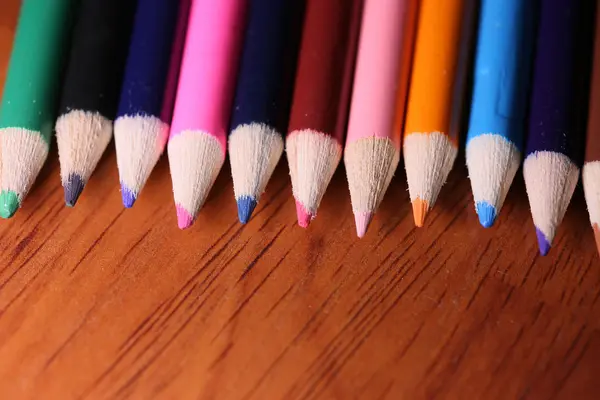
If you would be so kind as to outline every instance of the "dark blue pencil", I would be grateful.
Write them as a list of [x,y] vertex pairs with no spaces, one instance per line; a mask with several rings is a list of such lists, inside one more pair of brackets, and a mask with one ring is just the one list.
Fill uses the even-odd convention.
[[246,223],[249,219],[279,160],[283,150],[283,140],[282,133],[286,128],[293,81],[293,74],[290,67],[294,62],[301,23],[300,19],[303,1],[297,0],[251,0],[243,50],[231,122],[231,132],[229,136],[229,150],[235,196],[238,206],[238,214],[241,222]]
[[[172,105],[166,104],[172,101],[168,86],[172,58],[180,58],[184,38],[177,40],[178,32],[185,32],[185,23],[189,9],[189,0],[139,0],[137,7],[117,116],[114,128],[115,141],[123,204],[129,208],[133,205],[164,149],[168,135]],[[178,71],[179,62],[175,64]]]
[[524,163],[524,176],[533,220],[536,230],[540,252],[543,256],[548,253],[557,228],[563,218],[577,183],[581,164],[581,147],[583,136],[582,116],[579,110],[587,108],[584,97],[586,83],[584,77],[589,74],[589,60],[591,33],[591,22],[594,14],[587,9],[592,2],[588,0],[543,0],[541,8],[541,16],[539,24],[530,115],[529,135],[526,148],[526,157]]

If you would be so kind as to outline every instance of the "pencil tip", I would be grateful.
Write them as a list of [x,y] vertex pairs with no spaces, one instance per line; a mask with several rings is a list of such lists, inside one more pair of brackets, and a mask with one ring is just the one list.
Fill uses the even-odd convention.
[[367,212],[363,212],[361,213],[354,213],[356,227],[357,235],[360,238],[364,237],[374,214]]
[[548,253],[551,247],[551,243],[540,229],[536,227],[536,234],[538,242],[539,249],[542,256],[546,256]]
[[248,223],[257,204],[256,199],[250,196],[241,196],[237,201],[238,216],[240,223],[244,224]]
[[77,174],[71,174],[68,178],[66,183],[63,184],[64,192],[65,202],[68,207],[73,207],[77,202],[83,190],[85,185],[81,177]]
[[425,219],[429,210],[429,206],[428,202],[417,197],[412,203],[414,222],[417,227],[423,227],[424,225]]
[[0,193],[0,217],[7,219],[7,218],[11,218],[15,214],[18,209],[20,205],[19,199],[16,193],[12,191],[7,191],[5,190]]
[[479,218],[479,222],[484,228],[488,228],[492,227],[496,219],[496,208],[492,205],[487,202],[482,201],[476,203],[476,211]]
[[125,208],[132,208],[137,198],[135,193],[125,185],[126,184],[121,183],[122,202]]
[[299,201],[295,199],[296,209],[297,215],[298,225],[303,228],[307,228],[309,225],[311,221],[315,216],[307,210],[303,204]]
[[194,220],[193,216],[186,210],[181,206],[180,205],[176,205],[177,218],[178,222],[178,227],[183,230],[188,228],[193,224]]
[[597,224],[593,224],[592,226],[594,234],[596,244],[599,254],[600,252],[600,226]]

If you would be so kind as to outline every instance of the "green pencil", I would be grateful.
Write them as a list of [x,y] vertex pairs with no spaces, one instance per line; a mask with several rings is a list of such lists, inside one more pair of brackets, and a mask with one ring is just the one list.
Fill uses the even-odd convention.
[[0,110],[1,187],[0,198],[0,217],[7,218],[13,216],[23,201],[47,158],[57,104],[57,93],[60,86],[61,71],[70,28],[72,10],[77,0],[24,0],[22,4]]

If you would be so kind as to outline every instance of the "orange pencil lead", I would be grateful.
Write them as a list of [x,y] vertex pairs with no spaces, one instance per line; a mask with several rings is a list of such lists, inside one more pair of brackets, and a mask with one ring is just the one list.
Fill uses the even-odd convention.
[[427,202],[418,198],[412,202],[414,222],[417,227],[423,227],[424,225],[425,219],[429,210],[429,206]]

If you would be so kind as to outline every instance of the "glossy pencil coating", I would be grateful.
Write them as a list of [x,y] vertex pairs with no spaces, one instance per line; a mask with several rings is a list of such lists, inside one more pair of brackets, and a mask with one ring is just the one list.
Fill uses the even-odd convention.
[[359,237],[363,237],[373,215],[381,202],[399,162],[400,131],[394,129],[397,107],[404,108],[404,102],[397,103],[397,99],[403,99],[411,59],[414,27],[418,1],[409,0],[366,0],[364,5],[348,125],[344,159],[357,231]]
[[[167,141],[173,103],[173,90],[169,88],[169,74],[178,73],[189,7],[189,0],[138,0],[117,114],[114,126],[115,143],[123,204],[128,208],[133,205],[165,147]],[[176,60],[175,71],[170,71],[172,57]]]
[[467,56],[471,35],[474,2],[467,0],[422,0],[420,10],[413,66],[406,115],[403,152],[410,197],[416,226],[423,226],[426,214],[433,206],[444,183],[454,163],[457,154],[459,119],[461,115],[462,97],[464,78],[468,60]]
[[466,145],[466,157],[476,209],[481,225],[485,227],[492,226],[500,210],[520,164],[523,149],[528,99],[531,80],[538,9],[537,1],[507,0],[483,0],[480,14],[474,73],[474,83],[469,126]]
[[23,201],[35,180],[47,157],[53,127],[62,66],[71,26],[71,17],[75,1],[67,0],[48,1],[24,0],[22,4],[0,110],[1,183],[0,202],[0,217],[7,218],[13,216]]
[[129,40],[135,9],[136,0],[81,0],[78,10],[63,87],[59,118],[56,123],[56,133],[61,170],[61,178],[67,206],[74,206],[112,137],[113,121],[116,115],[123,72],[129,46]]
[[283,133],[287,126],[289,107],[292,91],[298,38],[301,27],[303,0],[254,0],[250,2],[234,102],[231,119],[231,131],[229,137],[229,152],[235,197],[238,208],[238,215],[240,222],[247,223],[277,164],[283,151]]
[[582,174],[583,184],[587,206],[598,249],[600,250],[600,7],[597,7],[596,14],[596,27],[594,43],[594,51],[593,72],[590,95],[588,127],[587,132],[587,139],[585,153],[585,161]]
[[305,17],[289,128],[286,140],[286,149],[299,225],[305,228],[316,215],[318,207],[341,158],[343,141],[347,123],[347,119],[360,25],[360,18],[363,4],[362,0],[333,0],[329,1],[309,0]]
[[168,146],[168,154],[179,227],[183,229],[192,225],[200,208],[203,204],[223,164],[226,151],[227,132],[238,64],[238,60],[244,28],[246,1],[234,0],[194,0],[191,7],[185,46]]
[[593,17],[588,8],[589,2],[585,0],[547,0],[542,2],[541,13],[537,39],[537,47],[531,103],[529,133],[523,170],[528,196],[541,254],[545,255],[549,250],[557,228],[563,218],[578,180],[580,164],[580,151],[584,127],[581,112],[586,110],[585,88],[587,71],[586,60],[589,56],[590,21]]

